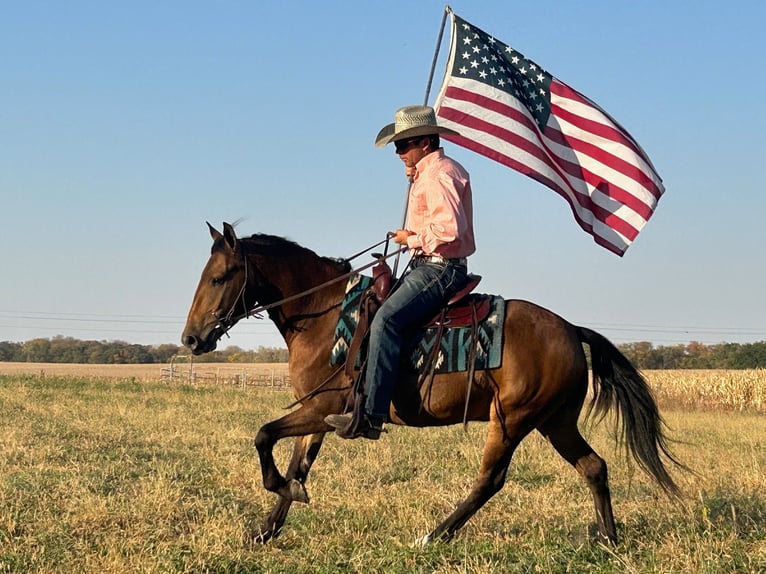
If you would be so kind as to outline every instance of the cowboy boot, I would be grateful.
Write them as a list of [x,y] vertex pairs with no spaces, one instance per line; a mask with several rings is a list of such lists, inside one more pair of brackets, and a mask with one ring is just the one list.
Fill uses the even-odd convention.
[[382,420],[372,419],[364,413],[357,421],[352,414],[336,414],[325,417],[324,421],[329,425],[336,429],[335,433],[342,438],[347,439],[353,439],[361,437],[373,440],[379,439],[383,429],[383,424]]

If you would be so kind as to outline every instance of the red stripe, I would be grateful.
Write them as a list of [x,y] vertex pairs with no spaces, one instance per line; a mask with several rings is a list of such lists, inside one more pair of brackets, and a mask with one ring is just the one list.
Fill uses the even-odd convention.
[[[583,180],[615,199],[621,195],[627,195],[632,203],[640,203],[635,210],[645,218],[651,215],[651,209],[624,190],[605,182],[603,178],[584,170],[579,165],[563,160],[545,146],[542,141],[536,143],[498,125],[480,120],[472,116],[465,110],[456,110],[442,106],[439,111],[439,115],[457,123],[492,135],[528,153],[544,163],[564,180],[568,181],[565,173]],[[446,91],[445,96],[479,107],[483,107],[523,124],[539,136],[540,132],[536,124],[518,110],[499,101],[468,90],[449,86]],[[582,207],[592,212],[595,217],[632,240],[637,236],[638,232],[634,226],[594,203],[591,196],[566,185]],[[524,170],[508,165],[528,175],[539,173],[531,167]],[[557,188],[547,177],[548,185],[566,197],[564,191]],[[543,151],[547,149],[560,163],[555,162]],[[490,156],[501,163],[509,165],[500,159]],[[648,208],[648,215],[644,215]]]

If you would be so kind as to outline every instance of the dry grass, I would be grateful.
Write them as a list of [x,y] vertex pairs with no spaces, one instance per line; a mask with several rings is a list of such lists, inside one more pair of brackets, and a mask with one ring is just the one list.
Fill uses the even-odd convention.
[[[171,385],[131,378],[63,377],[31,375],[0,376],[0,572],[218,572],[472,572],[679,572],[766,572],[766,419],[754,409],[720,411],[666,408],[663,413],[677,442],[675,452],[696,474],[674,473],[686,497],[682,506],[668,501],[613,445],[608,423],[587,431],[591,442],[610,464],[610,478],[621,543],[612,549],[590,543],[589,531],[593,520],[592,502],[583,483],[537,434],[527,438],[516,453],[505,488],[466,525],[454,542],[417,550],[409,545],[444,519],[467,493],[478,469],[486,426],[479,424],[425,430],[395,428],[379,442],[326,440],[308,483],[312,503],[293,507],[282,536],[262,547],[243,544],[243,533],[263,518],[273,504],[273,495],[263,491],[252,437],[261,425],[280,416],[291,398],[286,392],[207,385]],[[283,441],[276,448],[277,462],[284,469],[291,441]],[[673,389],[670,378],[660,383]]]

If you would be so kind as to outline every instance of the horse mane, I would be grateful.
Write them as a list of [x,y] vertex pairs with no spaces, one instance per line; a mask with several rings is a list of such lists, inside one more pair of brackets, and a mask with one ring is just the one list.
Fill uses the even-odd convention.
[[242,237],[239,240],[244,247],[246,253],[258,253],[274,257],[288,257],[298,255],[319,260],[340,272],[344,273],[351,271],[351,266],[348,260],[344,259],[321,256],[311,250],[283,237],[261,233],[257,233],[247,237]]

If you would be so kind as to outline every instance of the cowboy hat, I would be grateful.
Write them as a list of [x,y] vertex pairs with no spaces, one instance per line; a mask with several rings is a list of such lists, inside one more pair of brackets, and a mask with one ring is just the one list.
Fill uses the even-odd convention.
[[437,124],[435,110],[429,106],[416,105],[403,107],[397,110],[395,114],[395,122],[386,126],[378,133],[375,143],[376,147],[383,147],[389,143],[418,136],[423,136],[437,134],[459,135],[458,132]]

